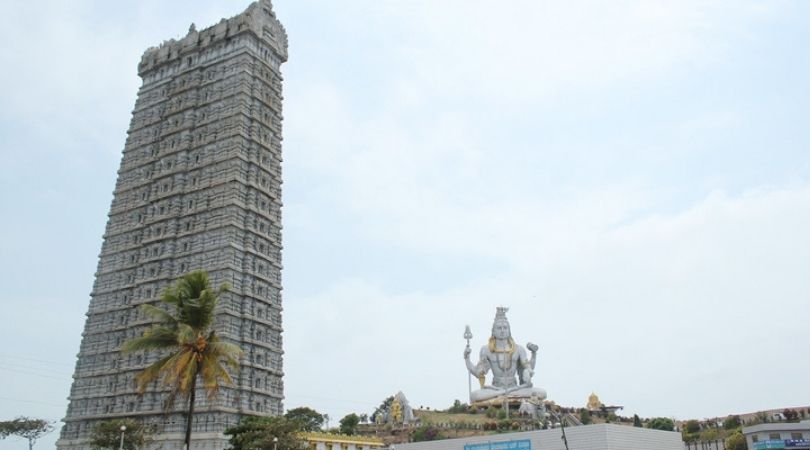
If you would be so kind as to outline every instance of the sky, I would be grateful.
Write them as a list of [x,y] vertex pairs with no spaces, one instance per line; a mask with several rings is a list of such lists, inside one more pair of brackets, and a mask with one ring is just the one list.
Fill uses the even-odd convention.
[[[497,306],[507,306],[514,339],[540,345],[535,382],[558,404],[583,407],[593,391],[607,404],[624,405],[623,415],[692,419],[809,404],[807,330],[810,313],[810,61],[810,3],[801,1],[666,1],[274,0],[274,9],[290,35],[289,60],[282,68],[284,79],[284,327],[285,407],[310,406],[336,420],[351,412],[370,414],[383,399],[401,390],[415,407],[448,408],[456,398],[466,402],[468,377],[463,362],[465,324],[472,328],[474,349],[486,342]],[[184,35],[193,21],[200,29],[245,10],[249,1],[4,1],[0,8],[0,212],[0,271],[3,288],[0,328],[0,421],[23,415],[58,421],[63,417],[127,127],[140,81],[135,70],[144,49]],[[22,449],[26,443],[13,437],[0,442],[0,450]],[[41,440],[36,448],[52,448],[57,432]]]

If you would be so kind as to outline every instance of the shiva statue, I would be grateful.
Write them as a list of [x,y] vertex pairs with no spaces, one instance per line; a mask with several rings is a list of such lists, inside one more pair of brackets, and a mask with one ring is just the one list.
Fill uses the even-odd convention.
[[[506,317],[507,308],[498,306],[492,328],[492,334],[487,345],[481,347],[479,362],[474,365],[470,359],[471,349],[468,343],[463,354],[468,371],[479,380],[480,390],[471,391],[470,396],[471,404],[477,406],[497,405],[505,403],[519,404],[525,400],[541,405],[546,396],[545,390],[534,387],[531,381],[536,363],[538,346],[528,342],[525,348],[517,344],[512,338],[509,322]],[[492,385],[485,384],[485,376],[491,370],[493,374]],[[530,358],[527,354],[526,348],[530,353]]]

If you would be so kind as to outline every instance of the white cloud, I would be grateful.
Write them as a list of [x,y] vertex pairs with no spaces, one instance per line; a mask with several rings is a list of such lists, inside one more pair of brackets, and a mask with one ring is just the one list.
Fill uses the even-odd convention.
[[706,63],[728,49],[734,37],[745,32],[746,25],[754,18],[761,18],[778,9],[778,3],[765,6],[751,2],[568,2],[564,3],[523,1],[502,2],[476,1],[416,1],[405,6],[400,2],[387,2],[387,13],[399,32],[398,55],[404,70],[417,75],[416,83],[427,85],[433,95],[482,96],[499,103],[528,103],[563,91],[605,88],[619,82],[638,82],[652,77],[669,76]]

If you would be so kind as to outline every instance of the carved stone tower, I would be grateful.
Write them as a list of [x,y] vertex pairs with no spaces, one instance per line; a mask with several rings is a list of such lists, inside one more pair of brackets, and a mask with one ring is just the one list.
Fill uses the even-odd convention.
[[87,440],[98,421],[127,417],[139,418],[156,428],[152,449],[181,450],[185,423],[184,404],[178,400],[173,410],[164,413],[166,388],[157,383],[143,396],[136,395],[134,376],[157,356],[148,354],[121,355],[120,344],[149,328],[149,321],[139,313],[138,305],[157,302],[160,292],[182,274],[199,268],[209,272],[214,287],[226,281],[232,288],[220,298],[215,325],[223,337],[240,345],[245,352],[240,371],[235,374],[235,386],[222,388],[216,398],[210,401],[198,391],[191,450],[217,450],[227,446],[222,432],[245,415],[280,415],[283,411],[281,296],[281,110],[282,90],[280,66],[287,58],[287,35],[272,11],[271,0],[259,0],[241,14],[198,32],[193,24],[185,38],[168,41],[145,52],[137,69],[143,81],[133,112],[105,232],[64,425],[57,446],[60,450],[90,449]]

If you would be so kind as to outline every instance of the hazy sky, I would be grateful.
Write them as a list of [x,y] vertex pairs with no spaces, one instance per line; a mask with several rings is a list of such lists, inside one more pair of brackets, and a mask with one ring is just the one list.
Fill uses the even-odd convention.
[[[583,406],[592,390],[606,403],[625,405],[624,415],[700,418],[810,403],[808,343],[810,276],[810,2],[605,1],[580,2],[441,0],[275,0],[275,10],[290,35],[290,61],[284,65],[284,316],[286,408],[308,405],[337,419],[350,412],[369,413],[386,397],[402,390],[414,406],[446,407],[467,396],[467,376],[462,359],[464,324],[472,326],[475,348],[485,343],[497,305],[507,305],[515,339],[540,345],[536,382],[560,405]],[[5,0],[0,6],[0,269],[4,288],[0,326],[0,420],[24,415],[62,419],[126,131],[138,87],[137,64],[145,48],[185,34],[191,21],[201,28],[245,10],[248,1],[181,0],[124,2]],[[12,438],[0,442],[0,450],[22,449],[25,443]],[[37,447],[52,448],[56,432]]]

